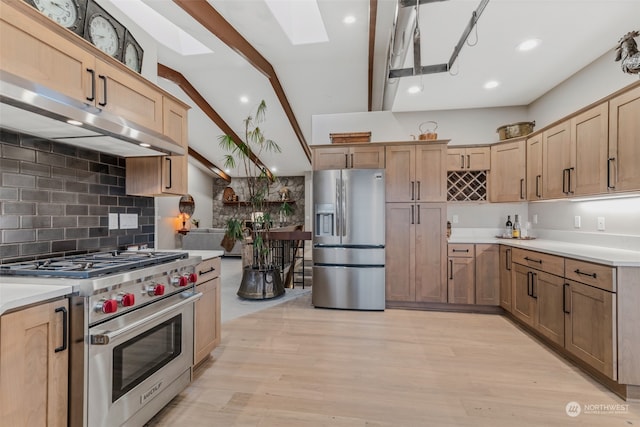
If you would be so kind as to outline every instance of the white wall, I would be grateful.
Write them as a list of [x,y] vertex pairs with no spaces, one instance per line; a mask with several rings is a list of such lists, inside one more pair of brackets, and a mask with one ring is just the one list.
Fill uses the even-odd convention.
[[529,120],[526,107],[507,107],[503,108],[495,108],[393,113],[388,111],[339,114],[314,115],[312,119],[312,138],[311,145],[330,144],[330,133],[372,131],[372,142],[408,141],[412,140],[412,136],[420,133],[419,125],[427,121],[434,121],[439,125],[436,131],[439,139],[451,139],[449,145],[486,144],[500,141],[496,129],[502,125]]

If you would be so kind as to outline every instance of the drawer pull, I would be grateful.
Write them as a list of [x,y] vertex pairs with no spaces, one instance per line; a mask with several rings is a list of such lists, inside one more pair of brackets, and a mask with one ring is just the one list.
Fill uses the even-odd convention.
[[594,279],[597,278],[597,274],[595,273],[587,273],[583,272],[578,269],[577,268],[574,272],[580,275],[588,276],[594,278]]
[[528,257],[523,258],[527,261],[542,264],[542,260],[530,258]]
[[568,288],[570,292],[570,284],[568,283],[564,283],[563,286],[563,311],[565,314],[569,314],[571,313],[570,309],[567,309],[567,290]]
[[206,271],[201,271],[200,270],[199,275],[202,275],[210,273],[216,270],[215,267],[210,267],[212,268]]
[[468,253],[469,251],[469,249],[463,249],[465,250],[458,249],[454,249],[451,251],[455,252],[459,252]]

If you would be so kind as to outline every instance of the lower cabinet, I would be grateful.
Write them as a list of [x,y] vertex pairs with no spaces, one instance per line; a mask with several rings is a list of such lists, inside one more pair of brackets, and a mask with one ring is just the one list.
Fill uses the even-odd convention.
[[202,261],[196,268],[198,276],[198,281],[196,285],[196,290],[204,295],[195,303],[194,330],[194,366],[203,361],[219,343],[221,335],[220,286],[220,270],[221,262],[220,257]]
[[63,299],[46,303],[3,315],[0,319],[0,415],[2,425],[11,426],[40,426],[67,427],[68,379],[68,337],[63,335],[67,330],[68,299]]
[[469,304],[498,306],[500,301],[500,294],[498,269],[499,261],[499,246],[494,244],[448,244],[448,302],[455,304]]

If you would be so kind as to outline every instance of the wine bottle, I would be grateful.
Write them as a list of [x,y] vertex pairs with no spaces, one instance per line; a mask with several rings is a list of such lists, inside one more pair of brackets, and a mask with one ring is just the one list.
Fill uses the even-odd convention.
[[515,221],[513,227],[512,237],[515,238],[520,238],[521,225],[519,219],[519,217],[516,213],[515,217]]
[[510,218],[510,215],[508,215],[508,218],[506,222],[505,229],[504,237],[511,238],[513,233],[513,225]]

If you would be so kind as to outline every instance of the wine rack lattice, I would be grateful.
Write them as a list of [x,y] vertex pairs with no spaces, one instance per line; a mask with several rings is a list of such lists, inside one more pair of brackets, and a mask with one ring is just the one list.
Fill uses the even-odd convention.
[[447,201],[487,201],[487,171],[449,171],[447,177]]

